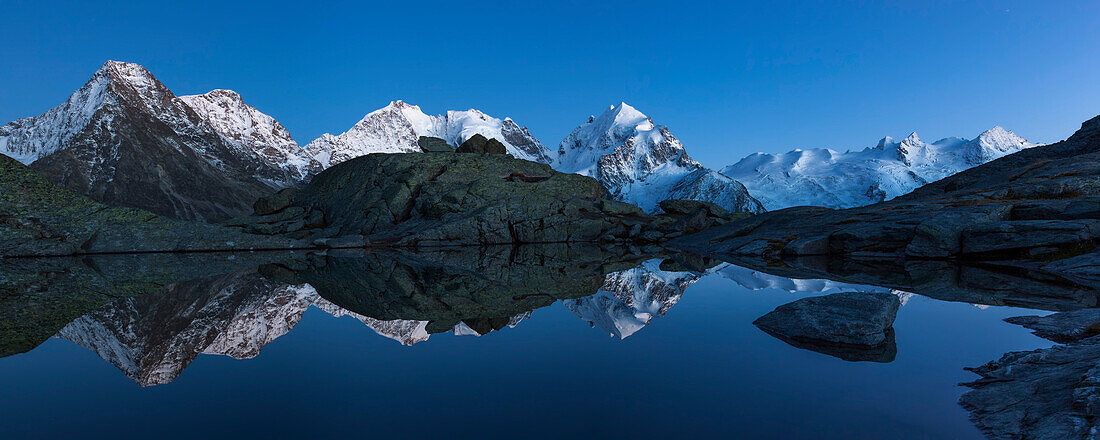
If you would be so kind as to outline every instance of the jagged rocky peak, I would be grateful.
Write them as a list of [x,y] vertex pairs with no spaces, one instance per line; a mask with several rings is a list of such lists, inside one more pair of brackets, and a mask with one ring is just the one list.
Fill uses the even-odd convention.
[[179,97],[199,114],[214,130],[243,156],[253,155],[272,168],[285,171],[286,176],[271,176],[282,186],[286,186],[305,179],[321,170],[321,164],[294,140],[288,130],[274,118],[245,103],[244,99],[235,91],[223,89],[217,89],[205,94],[184,96]]
[[591,176],[600,181],[615,199],[635,204],[648,211],[655,211],[660,200],[678,198],[713,202],[733,212],[761,212],[763,208],[739,182],[704,167],[689,156],[681,142],[665,126],[657,125],[649,117],[624,102],[610,107],[599,116],[590,116],[587,121],[576,128],[560,143],[554,167],[560,171]]
[[173,97],[170,91],[157,81],[148,70],[137,64],[114,61],[106,61],[82,87],[70,95],[66,101],[38,116],[22,118],[0,127],[0,154],[5,154],[27,165],[60,149],[91,122],[93,115],[105,105],[117,105],[121,93],[147,97],[155,103]]
[[443,139],[453,146],[458,146],[476,134],[501,141],[509,153],[518,158],[545,163],[550,163],[551,153],[523,127],[508,118],[500,120],[475,109],[463,111],[447,111],[444,115],[430,116],[424,113],[420,107],[398,100],[368,114],[349,130],[339,135],[324,134],[305,148],[326,167],[363,155],[373,153],[405,153],[422,151],[417,142],[420,137],[434,137]]

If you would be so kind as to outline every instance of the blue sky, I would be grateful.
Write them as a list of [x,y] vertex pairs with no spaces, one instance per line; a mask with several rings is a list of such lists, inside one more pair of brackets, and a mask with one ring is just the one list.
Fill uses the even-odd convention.
[[553,148],[574,127],[611,104],[624,100],[671,129],[699,161],[717,168],[755,151],[778,152],[797,147],[863,148],[884,135],[903,136],[914,130],[929,141],[950,135],[971,137],[994,125],[1002,125],[1031,140],[1046,143],[1067,137],[1085,120],[1100,113],[1100,2],[813,2],[694,3],[690,2],[386,2],[378,4],[270,1],[248,5],[193,2],[111,2],[0,1],[0,121],[38,114],[63,101],[107,58],[142,63],[177,94],[201,93],[216,88],[235,89],[251,104],[281,121],[303,145],[323,132],[342,133],[368,112],[398,98],[419,105],[429,114],[474,107],[498,117],[510,116]]

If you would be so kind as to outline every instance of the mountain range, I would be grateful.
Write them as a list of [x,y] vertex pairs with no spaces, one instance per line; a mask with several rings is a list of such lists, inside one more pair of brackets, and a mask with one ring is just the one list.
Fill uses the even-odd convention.
[[841,152],[824,148],[804,150],[798,149],[782,154],[756,153],[722,169],[722,173],[743,183],[768,210],[797,206],[820,206],[832,208],[850,208],[884,201],[910,192],[926,184],[1036,145],[999,126],[988,130],[971,140],[954,137],[942,139],[932,143],[923,142],[915,132],[898,143],[887,136],[875,146],[858,151]]
[[370,153],[422,152],[421,137],[437,138],[454,147],[477,135],[501,141],[508,153],[518,158],[547,164],[560,171],[593,177],[607,189],[610,197],[656,213],[663,199],[707,200],[733,212],[758,213],[768,209],[807,204],[834,207],[859,206],[896,197],[927,183],[1034,145],[998,126],[971,140],[950,138],[927,144],[914,134],[899,143],[885,137],[877,146],[844,154],[830,149],[798,150],[782,154],[753,154],[718,172],[693,161],[677,136],[625,102],[608,107],[601,115],[591,116],[561,141],[553,151],[510,118],[498,119],[475,109],[428,115],[417,106],[398,100],[368,114],[343,134],[324,134],[302,147],[278,121],[248,104],[235,91],[218,89],[201,95],[177,96],[140,65],[109,60],[62,104],[38,116],[19,119],[0,127],[0,153],[13,157],[56,183],[108,204],[141,208],[171,218],[215,222],[250,214],[253,200],[280,189],[299,185],[327,167]]

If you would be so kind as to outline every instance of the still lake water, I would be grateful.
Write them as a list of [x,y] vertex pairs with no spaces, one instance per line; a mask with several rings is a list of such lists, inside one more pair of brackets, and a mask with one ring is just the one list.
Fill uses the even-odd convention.
[[[820,281],[795,281],[721,263],[702,272],[664,270],[657,258],[608,275],[603,287],[588,297],[550,298],[526,314],[453,323],[453,315],[439,318],[450,331],[439,332],[439,321],[375,319],[335,304],[376,304],[389,293],[357,303],[284,280],[256,286],[255,270],[188,289],[177,289],[112,300],[72,322],[29,351],[0,358],[0,438],[120,437],[125,438],[311,438],[395,436],[399,438],[626,438],[697,437],[746,438],[879,438],[906,439],[983,438],[956,401],[966,389],[956,384],[977,378],[962,367],[981,365],[1008,352],[1052,345],[1002,318],[1047,312],[942,301],[896,292],[906,299],[894,324],[897,356],[889,362],[851,362],[786,344],[756,328],[751,322],[778,306],[805,297],[837,292],[887,289]],[[422,318],[422,296],[414,300],[367,309]],[[483,310],[457,300],[443,298],[448,310]],[[565,283],[576,281],[575,274],[554,272],[544,279]],[[414,277],[414,284],[436,279],[427,269]],[[509,269],[497,267],[490,277],[506,279]],[[501,295],[481,286],[473,294]],[[521,279],[508,281],[530,287],[531,276]],[[460,290],[465,286],[452,284],[443,290]],[[510,308],[492,303],[493,312]],[[357,277],[358,286],[374,285]]]

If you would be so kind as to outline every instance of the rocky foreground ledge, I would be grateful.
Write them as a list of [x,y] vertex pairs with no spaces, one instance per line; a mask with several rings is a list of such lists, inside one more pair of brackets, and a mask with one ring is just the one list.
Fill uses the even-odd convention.
[[288,239],[256,236],[221,227],[164,218],[143,210],[108,206],[51,183],[38,173],[9,157],[0,155],[0,257],[39,256],[59,256],[83,254],[136,253],[149,252],[187,252],[274,249],[288,249],[304,247],[304,243]]
[[1027,149],[935,182],[893,200],[864,207],[840,210],[814,207],[798,207],[764,213],[671,241],[672,245],[693,252],[724,258],[746,256],[779,259],[787,257],[812,256],[870,259],[946,259],[974,261],[1016,269],[1036,270],[1072,283],[1091,286],[1100,285],[1100,254],[1096,250],[1100,240],[1100,116],[1084,123],[1081,129],[1068,139],[1055,144]]

